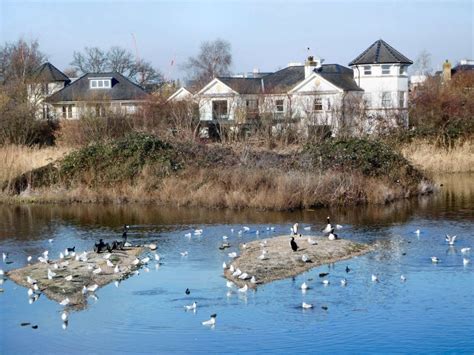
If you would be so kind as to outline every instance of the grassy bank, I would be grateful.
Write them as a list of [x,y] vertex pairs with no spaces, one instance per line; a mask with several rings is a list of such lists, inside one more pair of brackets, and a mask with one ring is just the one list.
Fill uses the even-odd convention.
[[429,141],[423,140],[416,140],[404,146],[401,151],[404,156],[413,164],[421,169],[434,173],[449,173],[474,172],[474,145],[471,139],[463,142],[459,142],[449,149],[437,146]]
[[367,203],[384,203],[430,191],[430,185],[421,172],[416,169],[402,156],[381,142],[362,140],[329,141],[316,145],[309,145],[286,153],[248,148],[239,149],[222,145],[205,145],[185,143],[166,143],[153,136],[135,134],[109,143],[98,143],[72,152],[58,162],[10,179],[2,185],[2,196],[4,201],[57,202],[110,202],[115,203],[134,202],[167,204],[175,206],[200,206],[214,208],[252,208],[282,210],[337,205],[351,205]]

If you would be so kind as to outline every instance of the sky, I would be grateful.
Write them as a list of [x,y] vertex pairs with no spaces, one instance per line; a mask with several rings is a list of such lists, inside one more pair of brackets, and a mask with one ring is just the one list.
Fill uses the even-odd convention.
[[179,65],[189,57],[198,54],[200,42],[220,38],[231,42],[233,59],[232,71],[236,73],[249,72],[256,68],[262,71],[273,71],[284,67],[290,62],[303,62],[309,53],[325,59],[325,63],[335,63],[346,65],[380,37],[410,59],[415,60],[424,49],[431,54],[432,68],[439,69],[443,60],[448,59],[454,64],[464,58],[474,59],[474,0],[432,1],[340,1],[301,1],[239,0],[175,1],[129,0],[125,1],[99,0],[44,1],[0,0],[0,43],[15,41],[20,38],[39,41],[41,50],[47,54],[50,62],[62,70],[68,68],[74,51],[79,51],[87,46],[107,49],[115,45],[123,47],[154,65],[168,78],[178,78],[184,75]]

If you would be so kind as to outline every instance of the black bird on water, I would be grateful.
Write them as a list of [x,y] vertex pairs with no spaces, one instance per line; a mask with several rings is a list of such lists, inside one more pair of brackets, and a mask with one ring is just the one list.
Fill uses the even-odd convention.
[[294,241],[294,237],[291,237],[290,245],[292,250],[294,251],[292,252],[296,252],[298,250],[298,246],[296,242]]
[[123,243],[126,243],[127,241],[127,233],[129,229],[129,225],[124,225],[123,228],[123,232],[122,236],[123,240]]
[[188,287],[185,291],[185,294],[188,295],[191,293]]
[[351,270],[347,265],[345,269],[346,273],[349,273]]

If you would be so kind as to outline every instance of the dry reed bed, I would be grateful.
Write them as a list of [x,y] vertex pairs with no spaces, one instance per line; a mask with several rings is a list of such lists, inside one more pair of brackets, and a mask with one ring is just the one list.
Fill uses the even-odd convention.
[[474,172],[474,143],[470,140],[461,143],[457,143],[452,149],[446,149],[441,147],[437,147],[435,144],[425,141],[415,141],[403,147],[401,151],[406,158],[416,166],[424,170],[435,173],[449,173]]

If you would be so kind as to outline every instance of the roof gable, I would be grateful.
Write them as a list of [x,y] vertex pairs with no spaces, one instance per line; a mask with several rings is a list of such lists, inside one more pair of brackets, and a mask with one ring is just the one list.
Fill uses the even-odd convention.
[[[119,73],[114,72],[110,73],[92,73],[86,74],[67,86],[48,97],[45,101],[51,103],[69,101],[103,101],[116,100],[120,101],[137,100],[144,100],[148,95],[141,87]],[[89,81],[93,78],[111,78],[111,88],[107,89],[91,89]]]
[[308,93],[319,92],[338,91],[342,91],[342,90],[316,73],[317,72],[313,72],[310,76],[301,82],[291,90],[288,92],[292,94],[295,93]]
[[59,81],[64,82],[68,82],[71,80],[67,76],[58,69],[55,66],[48,62],[46,62],[36,69],[33,74],[33,80],[41,82],[52,82]]
[[212,95],[233,94],[238,94],[238,92],[237,92],[220,80],[220,78],[214,78],[214,79],[201,89],[197,94],[200,95]]
[[185,87],[181,87],[170,96],[167,100],[168,101],[177,100],[181,100],[192,97],[193,96],[191,92],[186,88]]
[[376,41],[357,57],[349,63],[350,66],[354,65],[363,64],[373,64],[392,63],[413,64],[413,62],[381,39]]

